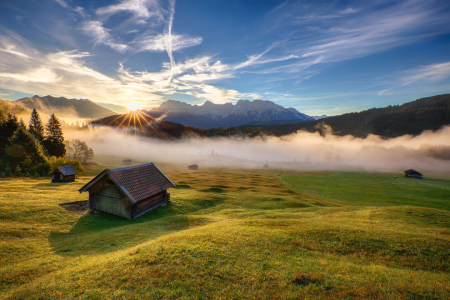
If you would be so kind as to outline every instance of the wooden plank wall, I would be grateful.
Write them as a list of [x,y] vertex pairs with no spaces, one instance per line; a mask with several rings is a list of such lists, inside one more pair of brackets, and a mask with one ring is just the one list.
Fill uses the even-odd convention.
[[105,176],[105,177],[100,180],[89,189],[90,197],[90,208],[96,210],[109,213],[131,219],[132,206],[130,202],[118,189],[109,178]]

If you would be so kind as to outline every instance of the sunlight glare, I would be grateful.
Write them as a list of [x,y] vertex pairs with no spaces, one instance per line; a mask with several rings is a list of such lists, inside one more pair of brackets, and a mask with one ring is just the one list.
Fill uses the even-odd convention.
[[127,105],[127,107],[131,110],[136,110],[141,108],[142,107],[142,103],[138,101],[130,101]]

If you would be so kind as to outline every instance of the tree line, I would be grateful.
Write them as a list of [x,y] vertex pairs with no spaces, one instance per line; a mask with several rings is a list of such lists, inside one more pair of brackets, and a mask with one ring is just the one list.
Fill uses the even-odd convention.
[[[92,159],[94,155],[92,149],[88,148],[85,142],[77,140],[65,141],[60,120],[53,114],[51,115],[45,127],[45,129],[37,109],[33,109],[31,113],[30,120],[27,128],[22,119],[18,120],[15,114],[9,112],[6,116],[0,111],[0,176],[5,177],[14,175],[17,176],[47,176],[55,167],[63,165],[73,165],[76,170],[81,173],[84,171],[81,165],[80,161]],[[76,155],[73,154],[75,150]]]

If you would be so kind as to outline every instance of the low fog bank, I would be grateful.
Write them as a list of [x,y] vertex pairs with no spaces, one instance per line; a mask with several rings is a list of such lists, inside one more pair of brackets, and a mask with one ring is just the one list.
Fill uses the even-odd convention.
[[380,171],[384,170],[401,171],[412,168],[422,172],[433,172],[450,173],[450,125],[436,132],[425,131],[421,135],[413,137],[409,135],[388,139],[384,139],[377,136],[371,135],[364,139],[351,136],[337,136],[330,133],[323,134],[300,131],[294,134],[280,138],[274,137],[267,137],[263,139],[233,138],[190,138],[174,141],[166,141],[133,136],[109,130],[99,130],[91,134],[71,133],[68,138],[79,138],[87,142],[97,155],[105,154],[118,156],[128,159],[144,161],[175,163],[187,165],[195,163],[201,167],[262,168],[266,163],[272,168],[307,170],[353,170]]

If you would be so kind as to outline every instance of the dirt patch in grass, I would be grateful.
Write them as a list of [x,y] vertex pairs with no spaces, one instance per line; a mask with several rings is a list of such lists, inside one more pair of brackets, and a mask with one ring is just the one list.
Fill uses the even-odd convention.
[[292,280],[292,283],[296,285],[300,285],[319,284],[323,283],[323,279],[324,275],[322,273],[316,272],[308,272],[306,273],[302,272],[298,272]]
[[88,201],[75,201],[75,202],[60,204],[60,206],[70,213],[73,213],[79,215],[84,215],[89,209]]

